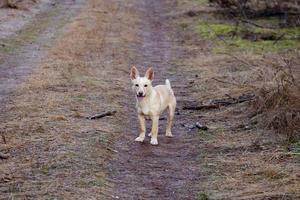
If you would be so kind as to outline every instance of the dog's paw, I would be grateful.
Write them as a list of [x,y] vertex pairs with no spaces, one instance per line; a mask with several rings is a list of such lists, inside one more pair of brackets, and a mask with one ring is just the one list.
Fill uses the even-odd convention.
[[153,138],[151,138],[150,144],[153,145],[158,145],[158,140]]
[[140,136],[136,138],[135,141],[139,142],[143,142],[144,141],[144,137],[143,137]]
[[173,137],[172,133],[170,132],[168,133],[166,133],[166,137]]
[[152,132],[148,133],[148,136],[151,137],[152,133],[150,133]]

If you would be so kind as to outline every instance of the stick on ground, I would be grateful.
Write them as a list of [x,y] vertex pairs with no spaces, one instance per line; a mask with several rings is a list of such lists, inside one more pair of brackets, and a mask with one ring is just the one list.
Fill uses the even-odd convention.
[[219,108],[219,105],[211,104],[207,105],[203,105],[195,106],[184,106],[183,109],[186,110],[199,110],[208,109],[212,109]]
[[2,139],[4,143],[5,145],[6,143],[6,139],[4,134],[2,134]]
[[255,97],[255,95],[251,94],[244,94],[236,98],[234,98],[227,94],[226,96],[228,96],[231,98],[221,99],[216,99],[212,100],[210,104],[200,105],[184,106],[183,109],[186,110],[196,110],[213,109],[220,108],[220,106],[228,106],[234,104],[242,103],[244,102],[253,100]]
[[102,118],[107,116],[111,116],[115,114],[117,112],[115,111],[109,111],[99,114],[94,115],[90,117],[87,118],[91,120]]

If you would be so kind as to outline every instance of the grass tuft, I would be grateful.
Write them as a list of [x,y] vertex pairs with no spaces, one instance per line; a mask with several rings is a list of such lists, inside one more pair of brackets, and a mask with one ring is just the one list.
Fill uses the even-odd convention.
[[198,196],[198,200],[209,200],[208,195],[204,193],[200,193]]

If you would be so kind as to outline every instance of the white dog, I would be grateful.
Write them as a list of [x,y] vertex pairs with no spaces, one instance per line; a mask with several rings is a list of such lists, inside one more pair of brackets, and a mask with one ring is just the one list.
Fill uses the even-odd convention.
[[133,90],[135,91],[137,103],[136,104],[140,126],[140,135],[134,141],[142,142],[144,141],[146,132],[145,121],[145,117],[149,116],[152,120],[152,129],[150,134],[151,138],[151,145],[157,145],[158,143],[157,137],[158,133],[159,115],[168,107],[169,109],[168,122],[166,130],[166,137],[172,137],[171,128],[174,116],[176,105],[176,99],[168,79],[167,78],[164,85],[159,85],[152,88],[152,82],[154,77],[154,73],[152,68],[148,69],[144,77],[140,77],[137,68],[133,66],[130,74],[133,86]]

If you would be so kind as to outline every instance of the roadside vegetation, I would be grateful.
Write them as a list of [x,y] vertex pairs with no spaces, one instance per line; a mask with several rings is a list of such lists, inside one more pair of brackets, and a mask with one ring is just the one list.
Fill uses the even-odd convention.
[[176,62],[177,70],[184,71],[187,78],[191,84],[193,98],[201,104],[220,101],[227,102],[232,98],[247,94],[256,96],[251,101],[235,104],[223,104],[219,110],[204,110],[200,112],[203,117],[202,121],[213,127],[208,138],[202,131],[198,133],[200,138],[205,143],[199,146],[203,153],[199,160],[201,167],[208,171],[202,175],[208,179],[207,184],[199,183],[199,199],[290,199],[299,198],[300,194],[299,177],[297,163],[299,163],[300,115],[300,67],[300,58],[299,54],[300,42],[299,10],[293,1],[238,1],[232,0],[188,1],[178,2],[178,7],[184,8],[183,15],[175,21],[183,38],[181,42],[190,52],[186,59]]
[[[216,53],[231,54],[235,51],[241,52],[245,51],[253,54],[262,55],[262,62],[256,61],[247,64],[261,71],[259,75],[262,80],[255,80],[259,85],[251,83],[255,89],[257,97],[257,114],[261,115],[263,123],[266,128],[272,128],[275,132],[283,134],[290,141],[297,141],[300,136],[300,106],[299,102],[300,96],[300,79],[299,65],[300,59],[299,55],[300,41],[300,19],[299,14],[300,5],[294,1],[277,1],[261,0],[257,1],[251,0],[244,1],[226,0],[210,0],[213,6],[221,8],[221,15],[227,19],[215,24],[211,21],[206,21],[207,24],[201,24],[197,27],[200,36],[210,39],[218,39],[213,49]],[[266,54],[273,54],[270,57]]]
[[[202,39],[211,41],[209,50],[214,54],[226,55],[234,59],[241,64],[251,68],[252,73],[252,77],[242,77],[244,82],[236,82],[241,86],[246,86],[252,88],[259,100],[257,101],[258,109],[257,114],[263,114],[263,121],[267,121],[266,127],[273,127],[276,131],[286,135],[287,139],[293,141],[299,137],[299,108],[298,100],[300,96],[299,69],[300,28],[299,19],[299,5],[292,1],[288,2],[274,1],[253,1],[217,0],[210,0],[209,2],[199,1],[200,5],[209,5],[215,9],[207,14],[203,14],[199,11],[193,11],[195,18],[193,29]],[[247,58],[239,57],[247,54]]]

